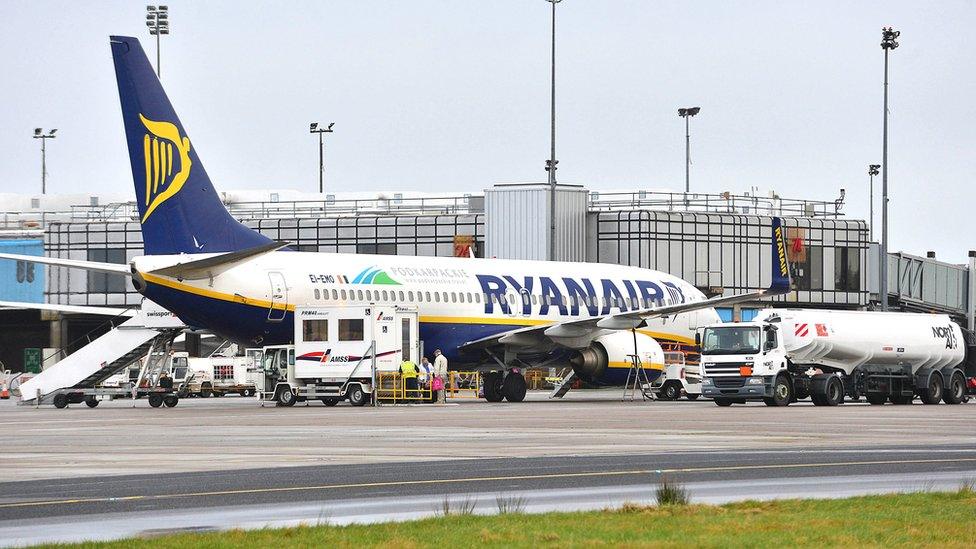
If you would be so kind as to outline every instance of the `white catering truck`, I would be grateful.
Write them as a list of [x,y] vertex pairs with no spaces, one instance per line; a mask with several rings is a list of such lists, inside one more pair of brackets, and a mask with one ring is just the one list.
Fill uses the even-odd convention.
[[294,345],[270,346],[263,348],[257,382],[262,400],[274,400],[280,406],[293,406],[297,401],[320,400],[329,407],[347,398],[353,406],[363,406],[372,400],[378,374],[397,372],[404,358],[419,363],[420,352],[416,310],[387,305],[338,307],[297,307],[295,313]]
[[966,348],[961,329],[945,315],[890,312],[767,309],[759,312],[753,321],[721,323],[705,327],[697,336],[701,350],[702,394],[722,406],[760,399],[770,406],[785,406],[796,400],[810,397],[814,404],[832,406],[843,403],[845,396],[857,399],[864,395],[871,404],[909,404],[917,395],[926,404],[946,403],[957,404],[967,399]]

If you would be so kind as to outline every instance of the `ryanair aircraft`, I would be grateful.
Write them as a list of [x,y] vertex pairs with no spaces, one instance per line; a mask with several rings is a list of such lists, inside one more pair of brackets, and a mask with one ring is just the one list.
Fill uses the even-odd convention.
[[660,271],[607,264],[294,252],[238,222],[224,208],[193,145],[136,38],[112,36],[111,43],[146,254],[126,265],[8,255],[4,257],[129,276],[139,293],[176,314],[185,323],[249,345],[292,343],[295,306],[364,305],[412,308],[419,314],[419,335],[427,350],[442,349],[454,367],[464,364],[491,368],[496,372],[487,378],[486,396],[520,401],[526,393],[521,368],[537,365],[571,365],[579,377],[594,384],[622,384],[631,370],[631,355],[637,354],[650,381],[663,369],[662,343],[693,352],[695,328],[720,320],[713,307],[789,292],[789,278],[780,219],[773,219],[772,286],[762,291],[710,299],[689,283]]

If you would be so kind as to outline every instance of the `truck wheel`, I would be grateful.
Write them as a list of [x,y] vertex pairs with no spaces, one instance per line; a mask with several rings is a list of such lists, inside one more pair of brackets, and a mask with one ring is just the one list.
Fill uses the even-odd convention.
[[839,378],[835,376],[831,376],[827,381],[825,388],[824,403],[828,406],[835,406],[843,403],[845,394],[843,384]]
[[368,396],[359,384],[351,385],[347,393],[351,405],[357,407],[364,406],[368,400]]
[[330,397],[325,397],[327,398],[322,398],[321,400],[324,405],[329,407],[333,407],[339,404],[340,400],[338,398]]
[[163,396],[157,393],[153,393],[148,396],[148,401],[150,406],[154,408],[160,407],[163,403]]
[[696,393],[686,393],[686,396],[688,400],[692,401],[697,400],[700,396],[700,394]]
[[163,402],[165,406],[170,408],[174,407],[178,404],[179,400],[178,396],[174,394],[175,395],[168,395],[163,398]]
[[907,405],[912,404],[913,399],[913,395],[904,395],[899,394],[895,395],[891,395],[890,398],[892,404],[899,405]]
[[724,398],[715,398],[714,400],[715,404],[721,407],[728,407],[732,405],[733,403],[734,402],[730,399]]
[[250,397],[254,395],[255,391],[254,389],[250,388],[246,388],[240,391],[240,395],[243,397]]
[[672,401],[676,400],[680,397],[681,391],[680,385],[672,380],[664,384],[659,394],[659,399],[667,401]]
[[211,397],[213,393],[210,385],[208,384],[202,386],[200,392],[200,396],[203,398],[207,398]]
[[502,386],[502,392],[505,398],[510,402],[522,402],[526,396],[527,386],[524,378],[521,373],[509,373],[504,379]]
[[811,385],[811,399],[816,406],[835,406],[843,402],[844,394],[843,382],[835,375],[829,374],[818,374],[813,377]]
[[95,396],[91,395],[85,398],[85,404],[90,408],[94,408],[98,406],[99,402],[99,401]]
[[949,384],[944,391],[943,399],[946,404],[959,404],[964,401],[966,394],[966,383],[965,376],[959,371],[957,370],[952,373]]
[[483,387],[485,400],[489,402],[501,402],[505,396],[502,392],[502,381],[500,372],[490,372],[484,375],[484,383]]
[[186,388],[182,388],[177,392],[177,396],[180,398],[188,398],[189,396],[189,390]]
[[869,393],[866,397],[868,402],[872,405],[883,405],[888,400],[886,395],[882,393]]
[[923,403],[929,405],[938,404],[942,401],[943,395],[943,383],[941,375],[934,371],[929,377],[927,385],[925,388],[919,391],[919,395]]
[[69,403],[69,399],[67,395],[61,393],[54,396],[53,404],[56,408],[61,409],[66,408]]
[[788,406],[793,399],[793,393],[792,386],[788,378],[780,374],[775,380],[773,388],[773,396],[768,398],[764,398],[764,401],[767,406],[773,406],[777,407]]
[[294,394],[288,386],[279,387],[276,397],[277,406],[288,407],[294,406],[297,400]]

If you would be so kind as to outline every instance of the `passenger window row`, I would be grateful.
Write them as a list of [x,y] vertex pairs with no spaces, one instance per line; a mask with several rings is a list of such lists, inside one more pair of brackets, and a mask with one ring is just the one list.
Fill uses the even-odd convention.
[[[466,292],[413,291],[393,290],[371,290],[321,289],[315,288],[314,299],[318,301],[329,301],[382,302],[407,304],[420,303],[475,303],[490,302],[497,305],[502,304],[498,295]],[[561,296],[561,299],[556,299],[552,296],[542,296],[534,294],[521,294],[507,293],[504,299],[512,306],[519,302],[523,305],[537,305],[544,302],[550,306],[601,307],[609,306],[616,308],[624,307],[632,309],[636,307],[645,308],[670,304],[668,299],[657,303],[648,299],[642,299],[588,296],[580,298],[576,296]]]

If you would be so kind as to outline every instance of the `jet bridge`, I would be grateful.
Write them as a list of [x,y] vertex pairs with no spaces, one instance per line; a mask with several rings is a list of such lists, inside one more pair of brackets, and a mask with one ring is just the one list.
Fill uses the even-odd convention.
[[59,396],[64,394],[66,389],[87,389],[92,388],[146,355],[152,349],[169,343],[186,327],[173,315],[152,302],[145,300],[142,307],[131,318],[20,385],[21,404],[46,404],[55,403]]

